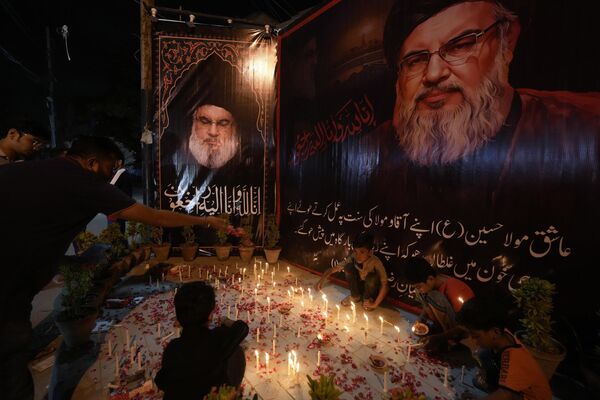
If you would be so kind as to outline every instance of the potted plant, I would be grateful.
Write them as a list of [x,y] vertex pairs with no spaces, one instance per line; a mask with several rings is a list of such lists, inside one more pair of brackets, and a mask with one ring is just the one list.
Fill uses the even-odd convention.
[[127,222],[127,226],[125,234],[127,238],[129,243],[129,247],[134,258],[136,263],[143,261],[144,251],[140,246],[138,242],[138,239],[140,235],[140,230],[143,224],[132,221]]
[[56,317],[56,323],[62,334],[68,348],[74,348],[79,346],[88,342],[90,334],[95,325],[95,321],[98,313],[98,309],[89,305],[88,300],[93,284],[92,277],[93,273],[90,269],[84,268],[77,262],[71,259],[60,267],[60,272],[64,279],[65,285],[62,292],[61,308]]
[[560,343],[551,337],[552,325],[551,315],[553,307],[552,295],[555,291],[555,285],[543,279],[535,278],[529,278],[521,284],[520,288],[514,290],[512,294],[523,316],[520,321],[525,331],[516,332],[517,336],[539,363],[546,376],[550,379],[559,363],[565,358],[566,350]]
[[313,379],[307,375],[308,382],[309,388],[309,395],[312,400],[335,400],[339,399],[342,393],[335,385],[335,375],[327,376],[321,374],[318,381]]
[[155,226],[151,228],[152,236],[152,240],[153,244],[152,249],[155,255],[157,261],[161,262],[168,260],[171,244],[163,242],[163,228],[159,226]]
[[126,257],[128,248],[126,238],[120,230],[120,226],[116,223],[111,223],[99,234],[99,241],[110,246],[109,255],[110,261],[120,264],[120,268],[127,270],[131,265],[133,260],[132,257]]
[[184,242],[181,247],[182,258],[186,261],[193,261],[197,255],[198,246],[195,242],[195,234],[192,226],[184,226],[182,235],[183,233]]
[[140,246],[143,251],[143,259],[145,260],[149,258],[152,250],[152,226],[141,223],[139,223],[137,228],[140,238]]
[[427,400],[424,394],[418,393],[413,389],[409,387],[400,387],[390,390],[391,400]]
[[[246,263],[250,262],[254,253],[255,248],[254,243],[253,245],[251,241],[246,243],[243,239],[238,247],[241,260]],[[252,238],[252,218],[249,214],[242,217],[241,222],[242,229],[244,230],[248,238]]]
[[[227,232],[220,230],[216,230],[217,238],[217,243],[214,247],[217,258],[220,261],[224,261],[228,259],[230,255],[232,245],[228,241],[229,237]],[[222,214],[218,217],[222,219],[229,225],[230,217],[228,214]]]
[[75,254],[81,254],[90,248],[99,243],[98,237],[92,233],[87,231],[83,231],[76,237],[73,243],[75,248]]
[[267,218],[266,224],[265,241],[265,245],[264,249],[265,257],[268,263],[277,263],[281,250],[281,248],[278,244],[280,237],[280,233],[275,216],[276,215],[270,214]]

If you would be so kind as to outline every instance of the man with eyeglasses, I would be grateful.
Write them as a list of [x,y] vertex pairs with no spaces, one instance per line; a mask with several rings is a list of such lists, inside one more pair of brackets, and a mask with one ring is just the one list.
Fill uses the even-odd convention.
[[36,152],[40,150],[47,142],[48,132],[42,127],[33,121],[21,120],[10,124],[4,132],[4,136],[0,140],[0,166],[30,157]]
[[235,119],[231,112],[225,108],[211,104],[205,104],[198,106],[192,116],[193,120],[191,130],[188,142],[188,147],[191,154],[198,162],[202,166],[211,169],[221,168],[234,157],[239,148],[239,139]]

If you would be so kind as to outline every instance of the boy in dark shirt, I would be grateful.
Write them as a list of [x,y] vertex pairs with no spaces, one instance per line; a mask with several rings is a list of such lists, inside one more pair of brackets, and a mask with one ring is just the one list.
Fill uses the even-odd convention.
[[249,328],[243,321],[224,320],[222,326],[210,330],[209,325],[215,306],[215,291],[207,282],[192,282],[182,286],[175,297],[175,307],[177,319],[182,327],[181,337],[173,340],[168,344],[163,354],[161,370],[156,374],[155,381],[158,388],[164,391],[164,400],[201,399],[210,392],[212,387],[219,387],[224,384],[237,387],[241,384],[245,369],[245,356],[240,344],[248,334]]

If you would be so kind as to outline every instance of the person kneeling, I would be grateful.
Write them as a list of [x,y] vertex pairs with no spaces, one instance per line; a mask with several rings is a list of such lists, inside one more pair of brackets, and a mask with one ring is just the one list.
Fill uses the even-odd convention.
[[215,293],[213,288],[205,282],[192,282],[184,285],[179,289],[174,299],[176,316],[182,328],[181,337],[173,340],[168,344],[163,354],[161,370],[156,375],[155,382],[159,389],[164,390],[164,400],[201,399],[214,388],[224,384],[239,388],[245,372],[245,357],[240,345],[250,331],[246,322],[224,319],[221,326],[210,330],[209,325],[215,306]]
[[457,320],[460,325],[467,329],[471,337],[482,350],[491,350],[491,357],[480,360],[485,372],[488,387],[495,390],[484,399],[512,399],[549,400],[553,397],[546,377],[536,361],[525,347],[505,328],[507,317],[507,312],[499,303],[497,298],[479,296],[467,301],[457,315]]
[[377,308],[384,299],[388,292],[387,276],[385,268],[379,258],[373,254],[374,239],[372,235],[363,232],[356,237],[353,243],[353,253],[348,257],[336,266],[327,270],[323,275],[315,287],[318,291],[322,289],[323,284],[330,275],[334,273],[344,271],[349,285],[351,294],[342,300],[341,304],[345,306],[349,306],[351,301],[356,302],[363,300],[363,306],[366,311],[371,311]]

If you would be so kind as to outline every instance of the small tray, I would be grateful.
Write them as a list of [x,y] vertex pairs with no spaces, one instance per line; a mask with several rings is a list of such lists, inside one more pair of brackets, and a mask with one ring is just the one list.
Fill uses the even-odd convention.
[[370,356],[369,357],[369,364],[373,370],[374,370],[378,372],[383,372],[387,370],[388,368],[388,363],[386,359],[384,357],[376,355],[372,355]]

